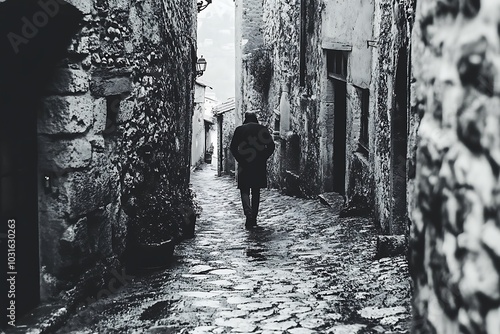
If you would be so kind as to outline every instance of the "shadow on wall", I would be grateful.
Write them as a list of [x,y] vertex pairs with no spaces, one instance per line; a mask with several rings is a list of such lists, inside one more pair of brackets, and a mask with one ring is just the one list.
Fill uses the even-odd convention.
[[[72,38],[79,28],[82,17],[81,13],[71,5],[54,2],[53,7],[45,7],[41,2],[12,0],[0,3],[0,92],[1,156],[2,160],[1,173],[1,213],[2,219],[0,234],[7,234],[7,226],[3,222],[9,220],[14,222],[16,248],[14,269],[17,273],[16,282],[16,317],[21,315],[38,304],[40,295],[39,274],[38,226],[37,131],[37,112],[40,108],[42,98],[46,93],[46,89],[57,63],[61,61]],[[1,254],[7,254],[6,243],[1,242]],[[2,257],[1,267],[7,269],[7,257]],[[4,308],[9,301],[3,298],[0,307]],[[5,271],[2,269],[0,280],[5,281]],[[2,295],[7,296],[6,288],[3,284]],[[5,326],[5,318],[2,318],[2,326]]]

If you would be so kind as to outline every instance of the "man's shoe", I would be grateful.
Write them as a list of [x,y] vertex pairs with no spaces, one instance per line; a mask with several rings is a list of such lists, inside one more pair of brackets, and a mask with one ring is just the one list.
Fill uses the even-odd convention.
[[246,219],[245,228],[247,229],[251,229],[255,227],[257,227],[256,219],[250,217]]
[[245,228],[247,229],[251,229],[252,227],[252,218],[248,216],[247,217],[245,223]]

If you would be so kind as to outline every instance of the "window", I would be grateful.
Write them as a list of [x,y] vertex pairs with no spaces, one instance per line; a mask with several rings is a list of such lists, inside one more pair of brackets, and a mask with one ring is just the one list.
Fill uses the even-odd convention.
[[335,79],[346,81],[347,73],[347,53],[343,51],[335,50],[328,50],[327,53],[327,64],[328,76]]
[[361,103],[360,132],[359,143],[361,151],[364,151],[364,153],[368,153],[369,145],[369,90],[367,89],[357,88],[358,94]]

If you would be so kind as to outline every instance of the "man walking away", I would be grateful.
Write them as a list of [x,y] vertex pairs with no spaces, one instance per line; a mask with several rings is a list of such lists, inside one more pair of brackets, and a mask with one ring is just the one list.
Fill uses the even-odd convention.
[[[238,171],[237,175],[238,187],[240,189],[243,208],[246,219],[245,227],[249,229],[257,226],[257,220],[260,198],[260,188],[267,188],[267,174],[266,165],[267,159],[274,153],[275,145],[273,139],[267,127],[259,124],[255,112],[246,112],[245,115],[243,125],[236,127],[230,146],[231,152],[238,163]],[[250,201],[250,188],[252,193],[252,197]]]

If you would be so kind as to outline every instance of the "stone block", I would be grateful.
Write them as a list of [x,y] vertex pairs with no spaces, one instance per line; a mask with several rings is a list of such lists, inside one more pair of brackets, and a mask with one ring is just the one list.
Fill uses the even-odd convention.
[[69,210],[68,215],[71,219],[94,211],[99,208],[103,207],[115,200],[119,179],[118,173],[104,153],[95,153],[93,154],[92,168],[82,171],[73,172],[60,180],[57,191],[63,195],[66,201]]
[[64,97],[56,96],[53,96],[43,99],[43,106],[40,111],[38,119],[38,134],[78,134],[85,133],[93,123],[93,114],[92,99],[88,96],[68,96]]
[[[129,218],[127,214],[120,208],[117,213],[112,212],[115,218],[112,222],[113,222],[112,229],[112,239],[113,251],[117,256],[121,256],[124,253],[126,245],[127,228],[129,223]],[[118,207],[118,205],[115,206]]]
[[132,120],[135,105],[134,101],[127,100],[123,100],[120,104],[120,109],[117,118],[117,122],[119,123],[123,123],[128,122],[131,118]]
[[128,93],[132,90],[132,83],[130,77],[114,77],[108,78],[97,76],[92,78],[91,85],[91,91],[93,95],[98,96],[108,96],[117,95],[121,94]]
[[53,241],[60,239],[69,226],[65,219],[51,219],[48,215],[41,214],[39,223],[40,225],[40,243],[41,265],[45,267],[48,273],[55,274],[58,272],[62,262],[59,245]]
[[85,263],[86,257],[90,256],[88,231],[87,226],[87,217],[80,218],[77,223],[68,227],[60,239],[60,247],[61,267],[67,269],[77,269],[81,264]]
[[92,148],[90,142],[85,139],[81,138],[70,140],[59,140],[55,141],[49,139],[43,138],[39,140],[39,164],[42,169],[46,171],[57,171],[76,168],[81,168],[89,166],[92,156]]
[[51,80],[47,88],[50,93],[66,94],[69,93],[86,93],[89,89],[89,76],[86,72],[81,70],[65,69],[59,69]]
[[77,172],[70,174],[63,188],[63,192],[67,195],[70,205],[70,216],[74,217],[82,215],[94,210],[106,204],[111,200],[109,195],[110,185],[110,179],[107,173],[102,174],[94,170],[87,172]]
[[105,130],[106,126],[107,110],[107,106],[106,99],[104,98],[99,98],[94,101],[93,112],[94,121],[92,131],[92,133],[99,134],[100,134]]
[[89,14],[92,12],[93,8],[93,1],[91,0],[65,0],[65,2],[73,6],[79,10],[82,14]]
[[406,255],[408,250],[408,241],[404,235],[400,235],[388,236],[380,235],[377,239],[377,251],[376,258],[393,257],[395,256]]
[[109,3],[110,7],[113,8],[124,10],[128,10],[129,8],[129,1],[127,0],[111,0]]

